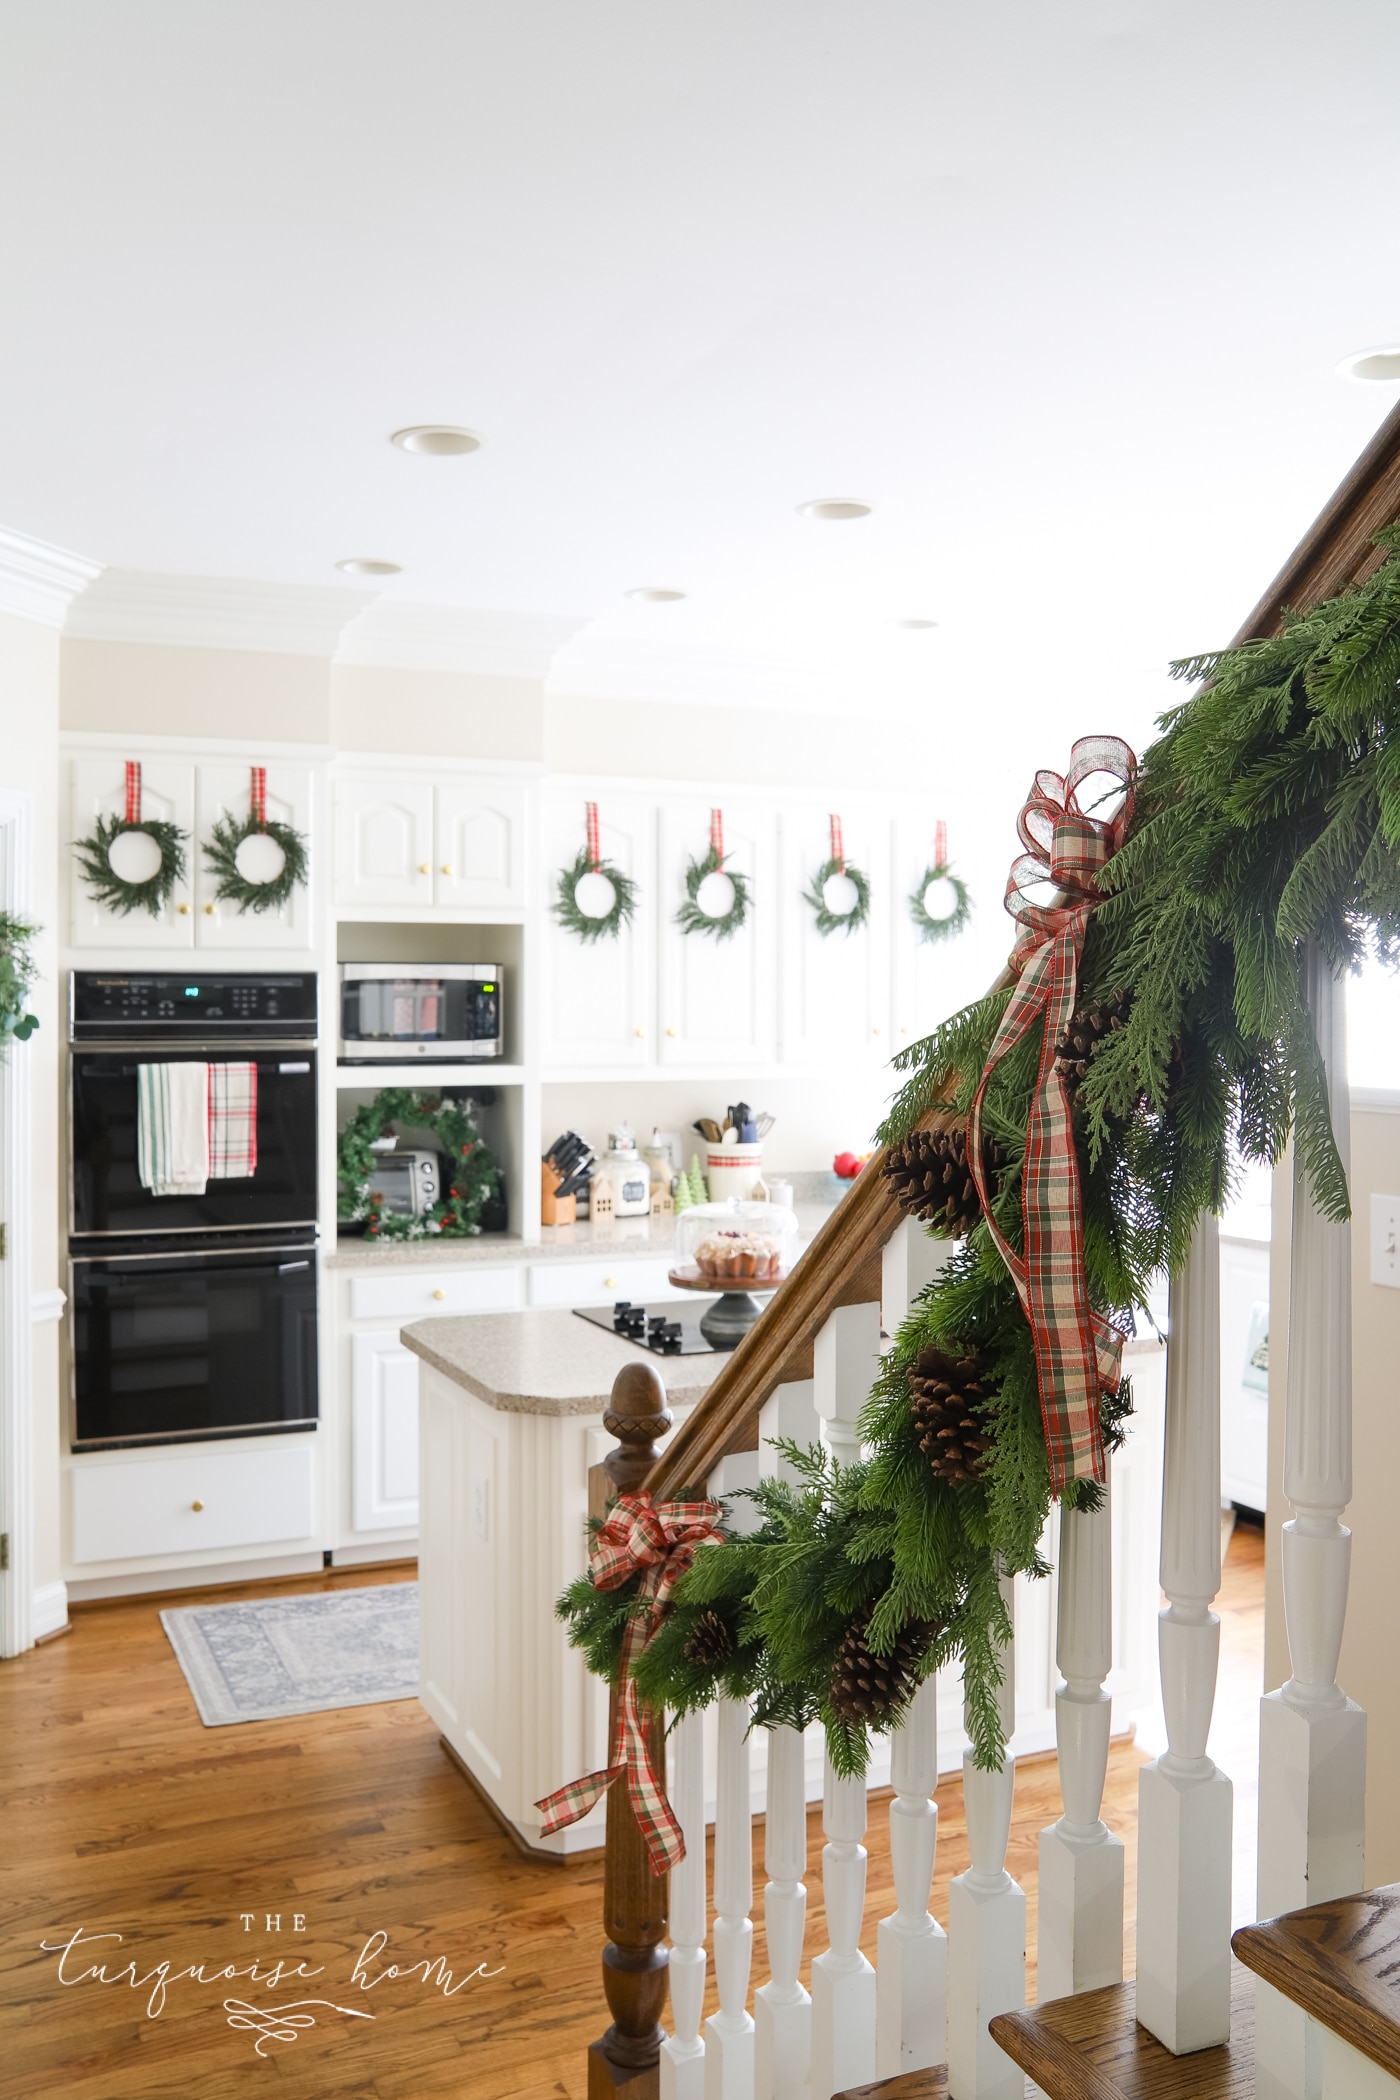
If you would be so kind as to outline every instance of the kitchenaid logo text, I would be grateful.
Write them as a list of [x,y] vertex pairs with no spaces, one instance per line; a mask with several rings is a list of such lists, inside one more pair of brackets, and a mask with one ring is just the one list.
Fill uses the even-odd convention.
[[[165,2010],[170,1987],[187,1981],[203,1985],[244,1980],[264,1993],[327,1975],[328,1965],[259,1957],[244,1965],[207,1958],[182,1965],[166,1958],[146,1967],[135,1958],[122,1959],[118,1950],[125,1940],[121,1932],[88,1932],[81,1925],[66,1938],[40,1942],[41,1951],[57,1955],[56,1980],[65,1989],[88,1984],[123,1986],[146,1993],[145,2017],[157,2020]],[[454,1998],[471,1982],[503,1973],[482,1963],[458,1978],[443,1956],[427,1956],[407,1964],[385,1958],[390,1936],[383,1929],[368,1936],[342,1985],[327,1985],[344,1995],[369,1993],[384,1984],[414,1982],[447,1998]],[[317,2024],[312,2007],[354,2018],[373,2020],[373,2012],[329,1998],[311,1997],[259,2006],[233,1997],[222,2002],[229,2027],[256,2033],[255,2052],[262,2056],[269,2041],[293,2042],[302,2031]],[[265,1913],[264,1933],[282,1932],[282,1913]],[[294,1933],[306,1931],[305,1914],[287,1913]],[[244,1932],[255,1931],[257,1913],[241,1913],[239,1919]]]

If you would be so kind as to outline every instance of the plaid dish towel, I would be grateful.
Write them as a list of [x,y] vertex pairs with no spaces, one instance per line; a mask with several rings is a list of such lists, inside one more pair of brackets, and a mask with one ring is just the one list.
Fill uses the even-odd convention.
[[257,1163],[257,1066],[252,1062],[209,1065],[208,1124],[209,1178],[249,1178],[255,1174]]
[[202,1195],[210,1172],[209,1143],[209,1068],[202,1062],[138,1064],[137,1156],[139,1180],[154,1196]]

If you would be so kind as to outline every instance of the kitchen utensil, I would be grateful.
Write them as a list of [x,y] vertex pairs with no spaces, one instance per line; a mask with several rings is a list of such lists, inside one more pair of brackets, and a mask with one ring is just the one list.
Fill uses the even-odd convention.
[[722,1134],[721,1127],[714,1119],[702,1117],[696,1120],[691,1127],[710,1143],[717,1144],[721,1141]]

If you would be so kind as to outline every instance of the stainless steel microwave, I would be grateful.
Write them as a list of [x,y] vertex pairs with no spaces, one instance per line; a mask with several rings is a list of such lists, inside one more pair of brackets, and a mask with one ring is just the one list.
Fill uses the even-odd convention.
[[346,1063],[458,1062],[497,1059],[503,1055],[503,989],[499,966],[488,964],[405,965],[360,963],[341,965],[339,1060]]

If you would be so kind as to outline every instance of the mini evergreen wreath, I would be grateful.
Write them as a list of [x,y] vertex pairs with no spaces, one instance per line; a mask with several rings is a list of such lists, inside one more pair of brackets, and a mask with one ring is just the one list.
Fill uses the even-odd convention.
[[[831,855],[818,871],[811,887],[803,896],[814,911],[818,930],[825,938],[838,930],[851,933],[869,920],[870,884],[864,872],[845,859],[840,816],[832,815],[830,819]],[[826,885],[834,876],[843,876],[852,883],[856,899],[848,912],[840,913],[830,910],[825,893]]]
[[[211,838],[203,848],[209,872],[218,878],[215,900],[235,904],[240,913],[278,911],[307,879],[308,860],[305,837],[290,826],[266,817],[266,768],[253,767],[249,815],[240,823],[226,813],[215,822]],[[283,864],[277,873],[262,882],[250,878],[238,867],[238,852],[246,839],[264,836],[280,850]]]
[[36,926],[6,911],[0,911],[0,1051],[10,1042],[27,1040],[39,1026],[37,1017],[25,1011],[27,995],[37,973],[29,944],[38,930]]
[[[611,862],[601,859],[599,847],[597,804],[586,804],[587,840],[570,866],[557,873],[557,896],[551,909],[562,925],[579,939],[589,943],[606,938],[617,938],[623,925],[632,919],[636,906],[637,884]],[[586,912],[578,901],[579,885],[592,876],[610,885],[614,897],[611,906],[603,915]]]
[[[497,1157],[479,1135],[471,1099],[422,1094],[405,1088],[387,1088],[353,1114],[337,1140],[338,1216],[346,1222],[365,1221],[366,1237],[405,1240],[479,1235],[481,1210],[500,1184]],[[441,1200],[420,1218],[385,1212],[374,1200],[373,1180],[384,1155],[374,1142],[391,1134],[391,1126],[431,1135],[444,1157],[444,1190]]]
[[[122,917],[142,909],[156,919],[185,875],[187,833],[169,821],[142,818],[142,795],[140,762],[125,763],[125,815],[99,818],[90,836],[74,844],[83,879],[98,902]],[[154,872],[138,881],[124,877],[111,862],[113,843],[133,832],[143,834],[155,844],[160,857]]]
[[[925,942],[937,942],[953,937],[965,928],[971,916],[970,894],[965,883],[951,871],[946,859],[936,859],[921,876],[909,898],[910,917]],[[951,887],[956,899],[954,909],[945,916],[936,917],[929,913],[925,899],[928,888],[936,881],[946,881]]]
[[[711,811],[711,832],[709,849],[703,859],[690,859],[685,876],[687,897],[677,913],[675,922],[685,934],[702,933],[721,941],[729,938],[747,922],[751,901],[751,889],[748,877],[726,865],[727,857],[724,847],[722,810]],[[731,886],[731,901],[728,911],[719,915],[708,912],[700,902],[700,890],[710,876],[723,876]]]

